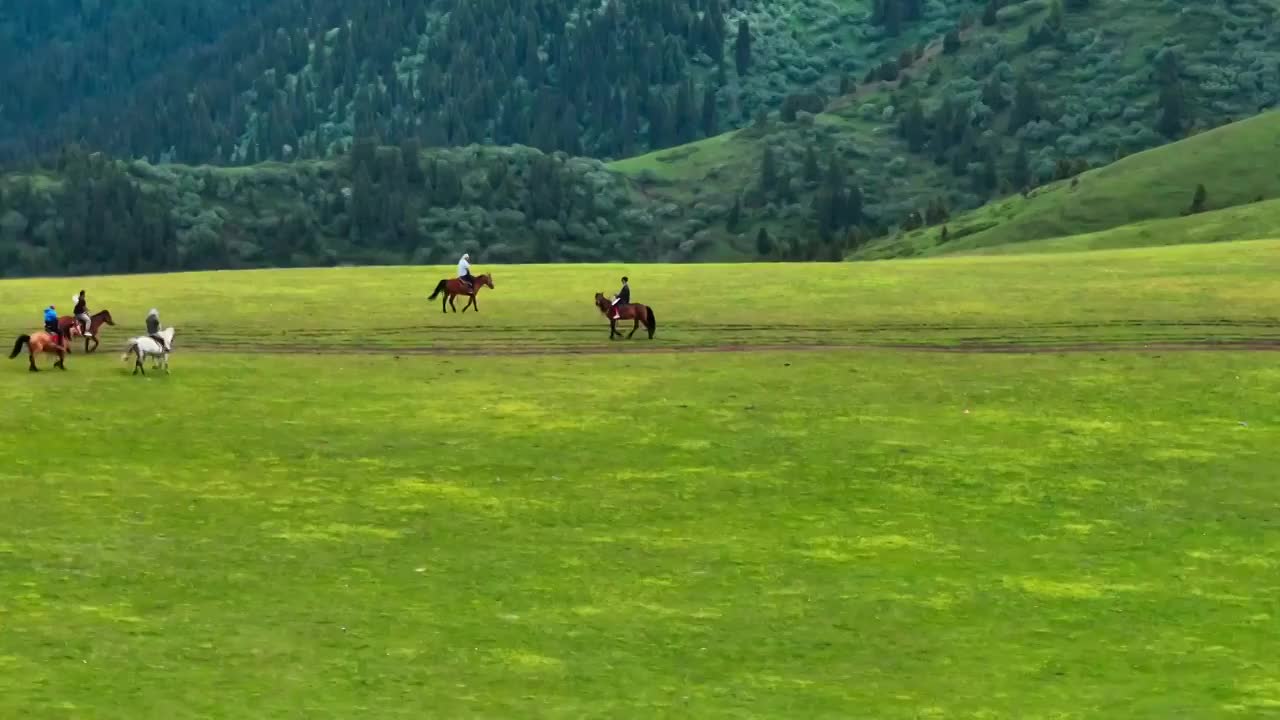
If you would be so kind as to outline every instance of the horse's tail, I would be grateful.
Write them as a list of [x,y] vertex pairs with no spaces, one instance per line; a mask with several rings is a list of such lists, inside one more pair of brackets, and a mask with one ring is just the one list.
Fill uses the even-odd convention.
[[441,279],[437,285],[434,292],[427,300],[433,300],[442,292],[446,291],[447,287],[447,279]]
[[652,338],[654,333],[656,330],[656,320],[652,307],[646,306],[647,314],[647,318],[646,323],[648,327],[649,336]]
[[13,349],[9,357],[11,359],[16,358],[19,354],[23,345],[29,343],[30,339],[30,335],[19,335],[16,341]]
[[137,345],[137,341],[133,339],[127,346],[121,356],[121,361],[124,361],[128,359],[131,353],[138,353]]

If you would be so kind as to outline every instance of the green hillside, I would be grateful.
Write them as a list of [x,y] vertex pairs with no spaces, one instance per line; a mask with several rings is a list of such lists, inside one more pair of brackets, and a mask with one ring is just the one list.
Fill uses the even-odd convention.
[[1114,249],[1256,240],[1280,237],[1280,200],[1270,200],[1194,215],[1141,222],[1078,235],[985,247],[961,252],[966,255],[995,255],[1092,251]]
[[[1017,252],[1054,247],[1109,247],[1267,237],[1280,234],[1280,224],[1273,223],[1276,206],[1270,203],[1240,209],[1235,206],[1280,196],[1280,175],[1263,158],[1280,153],[1280,113],[1269,113],[1122,159],[1099,169],[1030,191],[1027,195],[1006,197],[946,222],[946,241],[940,227],[917,230],[871,243],[854,254],[861,259],[988,250]],[[1206,190],[1197,214],[1187,215],[1195,202],[1198,185]],[[1030,243],[1051,238],[1064,238],[1046,243]],[[1227,213],[1205,212],[1235,207]]]

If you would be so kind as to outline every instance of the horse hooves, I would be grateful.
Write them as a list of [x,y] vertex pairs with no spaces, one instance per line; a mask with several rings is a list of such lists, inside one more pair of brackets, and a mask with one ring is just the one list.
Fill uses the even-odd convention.
[[39,370],[37,367],[31,366],[33,367],[29,367],[29,372],[39,372]]

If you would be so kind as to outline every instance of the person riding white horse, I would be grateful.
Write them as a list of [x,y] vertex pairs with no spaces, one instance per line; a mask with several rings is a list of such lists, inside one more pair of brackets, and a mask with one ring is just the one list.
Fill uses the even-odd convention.
[[163,337],[160,333],[161,327],[157,309],[153,308],[149,312],[146,319],[146,325],[148,336],[160,343],[166,352],[168,351],[167,343],[164,342]]
[[134,375],[140,372],[145,375],[144,361],[149,357],[157,360],[152,369],[163,368],[166,374],[169,373],[169,362],[168,357],[171,352],[175,328],[169,327],[157,333],[157,339],[148,335],[131,338],[121,357],[121,361],[126,361],[131,353],[135,355]]

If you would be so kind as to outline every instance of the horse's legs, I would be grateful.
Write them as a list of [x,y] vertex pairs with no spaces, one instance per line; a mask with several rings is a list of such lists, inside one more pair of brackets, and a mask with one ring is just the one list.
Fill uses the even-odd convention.
[[39,370],[34,361],[35,354],[34,350],[31,350],[29,345],[29,372],[38,372]]
[[627,338],[630,339],[638,329],[640,324],[640,320],[638,314],[634,319],[634,323],[632,331],[628,334]]
[[612,340],[616,335],[620,335],[622,333],[618,333],[616,329],[616,320],[610,317],[610,339]]
[[456,313],[457,310],[455,302],[456,295],[451,294],[448,299],[448,303],[451,310]]
[[145,355],[141,348],[137,348],[135,356],[135,366],[133,374],[135,375],[141,372],[145,377],[145,365],[144,361]]
[[475,306],[478,313],[478,305],[475,304],[475,296],[471,295],[467,304],[463,308],[462,312],[466,312],[469,307]]
[[59,349],[58,355],[58,359],[54,366],[64,371],[66,370],[65,363],[65,357],[66,353]]

